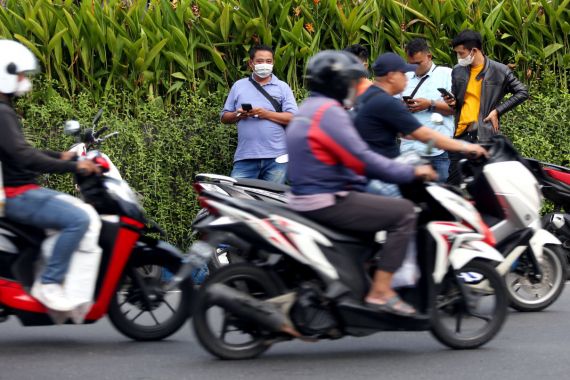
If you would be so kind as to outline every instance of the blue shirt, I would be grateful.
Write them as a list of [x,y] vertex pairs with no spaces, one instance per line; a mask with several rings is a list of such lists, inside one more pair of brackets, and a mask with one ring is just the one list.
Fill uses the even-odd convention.
[[[238,133],[238,145],[234,157],[234,162],[247,159],[253,159],[274,158],[287,153],[284,126],[268,120],[250,117],[237,122]],[[227,98],[220,117],[226,112],[234,112],[241,107],[241,104],[248,103],[254,108],[259,107],[272,111],[276,111],[271,103],[246,77],[234,83]],[[284,112],[296,113],[298,108],[292,92],[289,86],[272,74],[271,81],[263,86],[264,90],[280,103]]]
[[401,135],[407,135],[415,131],[421,125],[403,103],[402,101],[390,95],[376,85],[371,85],[366,92],[358,98],[357,105],[361,104],[358,108],[355,120],[355,125],[359,133],[373,151],[389,158],[394,158],[400,155],[399,144],[396,138]]
[[[436,101],[442,101],[443,99],[437,88],[444,88],[451,92],[451,68],[433,65],[426,74],[428,77],[419,88],[413,98],[423,98]],[[454,129],[453,115],[445,116],[441,115],[443,119],[443,122],[431,121],[434,113],[426,109],[412,114],[423,125],[433,129],[448,137],[452,137]],[[400,152],[414,151],[423,155],[428,155],[426,152],[426,144],[416,140],[401,139]],[[405,74],[408,78],[408,83],[406,88],[402,94],[404,96],[409,96],[414,90],[423,77],[418,77],[412,71]],[[429,155],[434,156],[442,154],[444,150],[434,149]],[[437,115],[434,119],[439,117]]]

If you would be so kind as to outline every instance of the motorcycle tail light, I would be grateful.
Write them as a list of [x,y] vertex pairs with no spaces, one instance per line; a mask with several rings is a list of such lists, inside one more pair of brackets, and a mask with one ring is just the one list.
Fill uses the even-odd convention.
[[199,206],[201,207],[208,210],[210,213],[210,214],[217,215],[219,214],[218,210],[210,204],[209,199],[203,196],[198,197]]
[[201,183],[197,182],[196,181],[193,185],[193,187],[196,193],[201,194],[205,189],[202,185]]

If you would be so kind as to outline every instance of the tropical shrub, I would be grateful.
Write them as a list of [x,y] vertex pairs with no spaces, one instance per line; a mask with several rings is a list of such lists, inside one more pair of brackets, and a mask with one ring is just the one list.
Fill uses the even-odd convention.
[[455,60],[449,45],[451,38],[464,28],[473,28],[483,33],[486,53],[501,62],[513,64],[519,78],[530,80],[540,78],[544,69],[556,72],[556,86],[564,90],[569,87],[570,53],[570,0],[230,0],[3,0],[4,7],[0,7],[0,37],[18,39],[33,50],[40,59],[47,79],[58,79],[67,95],[72,96],[85,88],[101,97],[115,87],[142,96],[163,96],[167,103],[176,101],[177,95],[189,90],[203,94],[224,89],[245,74],[248,48],[257,43],[272,45],[277,52],[276,74],[298,91],[302,86],[302,70],[308,58],[322,49],[339,49],[349,44],[362,43],[370,47],[372,57],[386,50],[401,52],[409,39],[419,36],[427,38],[433,46],[436,61],[450,65]]
[[[114,93],[103,99],[97,99],[91,93],[81,92],[73,103],[60,95],[53,89],[53,83],[40,84],[33,95],[21,99],[16,106],[21,115],[26,136],[35,146],[60,151],[66,150],[74,142],[71,138],[63,135],[63,124],[66,119],[77,119],[85,127],[89,127],[92,119],[98,108],[104,108],[104,113],[100,125],[107,125],[111,131],[119,131],[118,137],[106,141],[99,149],[109,155],[125,179],[142,197],[142,203],[149,217],[157,221],[168,233],[171,241],[185,247],[189,240],[190,225],[199,207],[192,186],[194,175],[200,172],[230,174],[236,142],[236,126],[219,124],[219,114],[222,107],[223,96],[197,97],[185,93],[180,95],[176,105],[166,106],[158,100],[144,102],[126,92]],[[72,178],[68,175],[45,175],[42,182],[46,186],[73,193]]]

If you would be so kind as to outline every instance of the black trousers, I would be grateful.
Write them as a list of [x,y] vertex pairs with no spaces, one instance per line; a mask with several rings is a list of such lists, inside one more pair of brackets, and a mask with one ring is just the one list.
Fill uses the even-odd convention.
[[416,216],[413,203],[406,199],[385,197],[367,193],[351,192],[345,197],[338,197],[335,205],[312,211],[304,212],[302,214],[324,225],[349,231],[374,233],[383,230],[387,230],[387,237],[378,262],[378,269],[392,273],[400,267],[405,257],[408,244],[410,239],[414,234],[416,223]]
[[[459,169],[459,161],[465,157],[465,155],[461,153],[453,152],[448,152],[450,161],[449,174],[447,181],[447,183],[456,186],[460,184],[461,180],[461,175]],[[469,143],[478,143],[477,131],[473,132],[467,132],[455,138],[456,139],[465,141]]]

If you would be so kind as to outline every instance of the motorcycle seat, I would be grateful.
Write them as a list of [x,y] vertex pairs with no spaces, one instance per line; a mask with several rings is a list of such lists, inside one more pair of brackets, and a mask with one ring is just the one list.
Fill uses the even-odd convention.
[[332,240],[339,242],[359,244],[362,245],[368,245],[374,243],[374,234],[370,233],[361,233],[361,234],[329,228],[315,222],[291,210],[287,209],[285,205],[282,206],[271,203],[255,200],[246,200],[233,198],[210,192],[203,192],[202,194],[208,197],[245,211],[250,212],[259,217],[263,218],[267,218],[274,214],[293,220],[316,230]]
[[267,181],[257,179],[233,178],[236,180],[235,185],[240,186],[249,187],[280,193],[284,193],[289,191],[290,187],[286,185],[279,184]]
[[567,173],[560,171],[548,168],[544,168],[544,170],[549,176],[566,184],[570,185],[570,173]]
[[42,229],[8,220],[7,218],[0,218],[0,229],[3,229],[9,231],[22,238],[29,243],[35,246],[40,246],[45,238],[45,231]]

